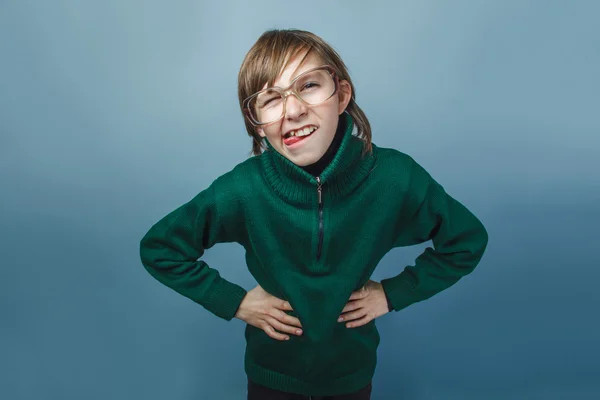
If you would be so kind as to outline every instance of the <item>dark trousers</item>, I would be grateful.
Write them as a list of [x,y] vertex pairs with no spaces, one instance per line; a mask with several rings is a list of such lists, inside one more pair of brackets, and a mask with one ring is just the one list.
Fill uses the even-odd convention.
[[309,396],[284,392],[268,388],[253,381],[248,378],[248,395],[247,400],[371,400],[372,382],[363,388],[353,393],[333,396]]

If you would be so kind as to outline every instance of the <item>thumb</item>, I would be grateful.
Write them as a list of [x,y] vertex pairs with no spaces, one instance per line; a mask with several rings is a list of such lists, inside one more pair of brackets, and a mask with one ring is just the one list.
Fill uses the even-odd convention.
[[288,301],[284,300],[280,300],[279,304],[280,306],[279,308],[282,310],[293,310],[290,303]]
[[363,286],[363,287],[356,291],[352,292],[352,293],[349,300],[356,300],[361,299],[367,296],[368,292],[365,286]]

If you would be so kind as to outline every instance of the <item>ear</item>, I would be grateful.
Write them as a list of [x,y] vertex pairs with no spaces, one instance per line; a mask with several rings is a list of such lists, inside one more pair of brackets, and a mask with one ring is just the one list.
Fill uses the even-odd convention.
[[345,110],[351,99],[352,95],[352,91],[350,83],[346,80],[340,80],[339,84],[338,93],[339,105],[338,110],[338,114],[341,115]]
[[256,131],[260,136],[264,138],[267,135],[263,132],[265,131],[260,127],[255,127]]

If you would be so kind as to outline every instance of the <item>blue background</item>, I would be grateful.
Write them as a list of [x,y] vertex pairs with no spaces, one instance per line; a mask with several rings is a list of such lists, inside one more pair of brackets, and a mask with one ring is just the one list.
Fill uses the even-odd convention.
[[[488,250],[475,271],[448,290],[404,310],[382,316],[377,322],[382,337],[372,399],[600,399],[600,322],[598,317],[600,266],[597,242],[600,219],[600,35],[598,25],[600,1],[376,1],[230,2],[172,1],[2,1],[0,5],[0,355],[0,399],[245,399],[243,321],[222,321],[186,298],[157,283],[142,267],[138,252],[139,241],[154,222],[183,203],[248,156],[250,145],[237,104],[237,74],[244,56],[261,33],[268,28],[301,28],[322,36],[343,56],[356,86],[357,100],[372,122],[374,143],[406,152],[419,161],[441,184],[484,222],[490,235]],[[203,258],[228,279],[250,290],[256,284],[246,268],[241,245],[217,244]],[[375,272],[374,281],[397,274],[423,250],[424,245],[390,251]]]

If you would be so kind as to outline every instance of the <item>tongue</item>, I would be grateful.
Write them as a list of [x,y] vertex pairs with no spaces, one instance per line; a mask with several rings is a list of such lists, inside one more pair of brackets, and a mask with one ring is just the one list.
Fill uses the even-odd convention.
[[288,146],[298,142],[305,139],[311,135],[313,134],[311,132],[311,134],[304,136],[296,137],[298,136],[290,136],[289,138],[285,139],[283,139],[283,143],[284,143]]
[[291,145],[305,139],[306,138],[312,135],[312,133],[311,133],[308,135],[299,137],[293,136],[292,136],[288,138],[284,138],[284,144],[289,146],[290,145]]

